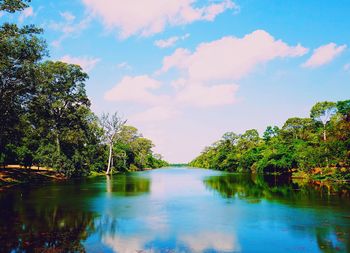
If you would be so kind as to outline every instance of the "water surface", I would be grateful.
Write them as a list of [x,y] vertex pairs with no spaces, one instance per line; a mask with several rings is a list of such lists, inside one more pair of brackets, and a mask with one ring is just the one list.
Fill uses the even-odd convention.
[[347,190],[340,187],[335,194],[327,187],[322,188],[308,185],[301,186],[291,182],[289,178],[282,178],[262,176],[229,174],[210,170],[179,168],[168,168],[158,170],[118,175],[35,186],[26,186],[16,187],[0,194],[0,252],[206,252],[350,252],[350,198]]

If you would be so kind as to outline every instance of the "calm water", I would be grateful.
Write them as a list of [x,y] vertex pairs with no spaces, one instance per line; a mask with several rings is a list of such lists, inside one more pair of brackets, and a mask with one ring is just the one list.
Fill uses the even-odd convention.
[[267,177],[247,175],[235,175],[200,169],[169,168],[159,170],[106,177],[37,186],[16,187],[0,194],[0,252],[195,252],[350,252],[350,197],[345,189],[337,189],[338,193],[334,194],[326,187],[320,189],[313,186],[301,186],[293,183],[285,178]]

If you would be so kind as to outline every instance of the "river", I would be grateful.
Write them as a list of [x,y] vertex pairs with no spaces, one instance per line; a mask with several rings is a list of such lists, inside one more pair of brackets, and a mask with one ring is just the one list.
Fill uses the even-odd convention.
[[15,187],[0,193],[0,252],[147,252],[267,252],[350,252],[350,198],[347,189],[338,188],[335,194],[330,188],[295,184],[288,178],[225,173],[211,170],[180,168],[167,168],[157,170],[124,174],[116,174],[111,177],[100,177],[51,183],[33,186],[26,185]]

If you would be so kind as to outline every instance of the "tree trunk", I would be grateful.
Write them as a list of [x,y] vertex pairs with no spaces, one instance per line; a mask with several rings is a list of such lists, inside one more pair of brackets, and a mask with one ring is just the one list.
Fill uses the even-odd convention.
[[[323,133],[323,139],[325,143],[327,140],[326,128],[326,124],[324,124]],[[327,156],[326,158],[326,165],[328,169],[329,167],[329,161]],[[326,147],[325,150],[326,153],[328,151]],[[323,174],[321,170],[321,175]]]
[[59,135],[57,132],[56,137],[56,145],[57,153],[60,154],[60,144]]
[[113,146],[111,142],[110,145],[109,154],[108,165],[106,173],[108,175],[110,175],[111,166],[112,152],[112,146]]

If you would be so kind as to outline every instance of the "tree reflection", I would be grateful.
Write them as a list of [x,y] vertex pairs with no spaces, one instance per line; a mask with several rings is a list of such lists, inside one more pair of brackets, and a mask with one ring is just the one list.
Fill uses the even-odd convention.
[[107,192],[110,193],[114,193],[118,195],[125,196],[133,196],[151,192],[150,191],[150,179],[146,177],[142,177],[135,175],[132,173],[128,173],[124,174],[120,174],[112,176],[106,176],[106,184]]
[[86,179],[37,187],[22,187],[10,190],[0,194],[0,252],[85,252],[83,243],[92,233],[101,232],[102,228],[108,230],[108,232],[115,231],[117,226],[116,219],[119,212],[116,207],[115,217],[103,216],[105,220],[99,217],[92,211],[94,200],[103,194],[114,194],[122,196],[133,196],[143,194],[150,191],[150,182],[149,178],[137,177],[132,174],[119,174],[112,177],[107,177],[105,182],[102,177],[100,181]]
[[[287,176],[262,175],[252,174],[225,174],[223,175],[207,177],[204,181],[204,185],[209,189],[219,193],[222,196],[226,198],[238,197],[244,199],[249,199],[253,198],[260,199],[276,200],[293,203],[297,202],[299,204],[316,204],[314,205],[325,204],[320,200],[330,199],[338,201],[342,201],[342,199],[348,199],[350,192],[347,185],[329,185],[297,183]],[[350,201],[345,201],[348,206]]]
[[[216,192],[225,198],[237,198],[244,199],[251,203],[259,202],[262,200],[275,201],[283,204],[290,205],[296,208],[312,207],[316,210],[321,210],[328,205],[333,209],[336,202],[340,212],[350,210],[349,193],[348,185],[323,185],[316,182],[312,184],[293,182],[290,177],[283,177],[268,175],[236,174],[224,174],[224,175],[208,177],[204,180],[204,184],[207,188]],[[337,226],[327,222],[324,224],[318,224],[314,227],[307,227],[304,231],[314,234],[320,251],[328,253],[337,252],[350,252],[350,230],[344,226]]]
[[[6,209],[3,204],[0,210],[0,243],[2,252],[49,252],[77,252],[85,252],[82,242],[89,236],[94,229],[93,221],[94,215],[88,212],[80,212],[68,210],[62,207],[57,205],[43,207],[35,207],[24,204],[25,201],[18,200],[16,195],[8,194],[0,199],[1,203],[6,203]],[[24,203],[23,205],[17,201]]]

